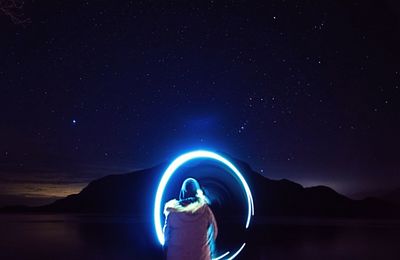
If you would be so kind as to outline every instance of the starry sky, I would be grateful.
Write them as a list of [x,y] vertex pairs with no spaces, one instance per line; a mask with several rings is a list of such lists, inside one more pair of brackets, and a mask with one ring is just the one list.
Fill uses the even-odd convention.
[[272,179],[287,178],[307,186],[321,184],[327,185],[347,195],[364,190],[400,187],[399,135],[400,131],[400,5],[394,1],[222,1],[44,1],[26,1],[23,7],[15,11],[22,22],[17,22],[4,13],[0,13],[0,191],[0,206],[9,203],[25,203],[34,205],[78,191],[90,181],[108,174],[128,172],[170,160],[184,151],[196,148],[206,148],[229,154],[248,163],[257,171]]

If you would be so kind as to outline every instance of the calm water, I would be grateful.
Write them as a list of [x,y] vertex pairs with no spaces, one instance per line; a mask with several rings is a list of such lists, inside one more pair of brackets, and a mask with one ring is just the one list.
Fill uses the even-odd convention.
[[[128,217],[118,217],[75,215],[0,215],[0,259],[162,259],[162,251],[156,244],[151,222]],[[344,220],[290,219],[256,219],[251,232],[247,234],[247,244],[243,252],[238,259],[385,259],[400,259],[400,221]],[[221,238],[235,237],[221,233]],[[222,227],[222,231],[227,232],[227,227]]]

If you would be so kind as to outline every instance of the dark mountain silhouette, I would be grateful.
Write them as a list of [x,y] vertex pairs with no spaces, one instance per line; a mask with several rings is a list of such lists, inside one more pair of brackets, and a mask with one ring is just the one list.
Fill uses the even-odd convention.
[[392,190],[385,193],[381,196],[379,197],[386,201],[388,201],[400,206],[400,188],[399,188]]
[[[370,198],[362,200],[354,200],[340,194],[327,186],[318,186],[305,188],[299,184],[285,179],[279,180],[271,180],[252,170],[249,165],[241,161],[233,159],[241,170],[252,190],[255,206],[256,216],[301,216],[326,217],[400,217],[400,211],[397,205],[380,199]],[[39,207],[11,207],[3,208],[2,211],[21,212],[62,212],[114,214],[126,214],[144,217],[152,216],[154,195],[161,175],[168,164],[162,164],[155,167],[125,174],[107,176],[93,181],[78,194],[71,195],[47,205]],[[222,206],[215,203],[217,214],[222,214],[234,211],[235,205]]]
[[397,205],[400,206],[400,188],[397,188],[393,189],[388,189],[384,190],[384,189],[379,190],[375,190],[364,192],[356,193],[351,197],[358,198],[377,198]]

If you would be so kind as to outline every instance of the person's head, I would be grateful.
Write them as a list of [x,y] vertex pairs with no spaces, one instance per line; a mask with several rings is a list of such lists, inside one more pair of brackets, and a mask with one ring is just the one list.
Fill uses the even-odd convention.
[[192,178],[188,178],[183,182],[179,196],[179,204],[182,206],[186,206],[190,204],[195,202],[199,202],[201,204],[209,204],[209,202],[208,198],[204,195],[203,191],[200,186],[199,182],[196,179]]
[[179,196],[179,200],[186,200],[192,198],[196,198],[198,194],[198,191],[201,190],[199,182],[196,179],[192,178],[188,178],[183,182]]

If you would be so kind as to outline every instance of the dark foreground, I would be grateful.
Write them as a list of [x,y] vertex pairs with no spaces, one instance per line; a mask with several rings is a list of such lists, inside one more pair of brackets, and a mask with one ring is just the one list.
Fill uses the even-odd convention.
[[[162,259],[163,255],[161,248],[156,244],[151,222],[128,217],[119,217],[84,215],[6,215],[0,215],[0,259]],[[232,245],[226,247],[240,246],[240,242],[247,242],[246,247],[237,259],[376,259],[400,259],[400,251],[398,247],[400,240],[400,221],[364,220],[334,220],[282,218],[259,219],[252,225],[252,231],[241,237],[244,241],[234,240]],[[228,227],[222,227],[221,239],[234,236],[230,236]],[[224,247],[223,243],[219,242],[219,247]]]

